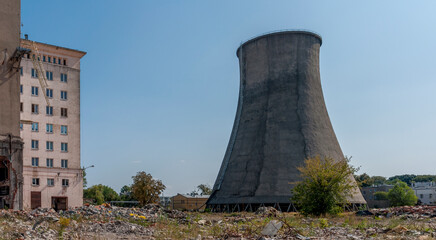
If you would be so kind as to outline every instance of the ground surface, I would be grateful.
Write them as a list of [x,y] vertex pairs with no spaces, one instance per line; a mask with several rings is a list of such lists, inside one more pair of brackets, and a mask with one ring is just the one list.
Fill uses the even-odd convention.
[[[144,208],[124,208],[105,206],[89,206],[58,213],[48,209],[38,209],[31,212],[0,210],[0,239],[165,239],[436,239],[436,209],[429,207],[399,208],[371,211],[375,215],[365,216],[358,216],[354,213],[347,213],[336,217],[316,218],[307,218],[294,213],[279,213],[272,209],[263,208],[256,213],[191,213],[176,211],[168,211],[155,206],[148,206]],[[273,222],[280,228],[276,233]],[[271,231],[266,230],[268,224]]]

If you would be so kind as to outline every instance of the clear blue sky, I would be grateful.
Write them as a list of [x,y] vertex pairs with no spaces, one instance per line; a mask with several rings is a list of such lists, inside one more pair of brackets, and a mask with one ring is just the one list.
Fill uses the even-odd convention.
[[29,34],[29,39],[85,51],[89,53],[82,59],[81,86],[82,166],[94,164],[95,168],[88,169],[89,185],[103,183],[119,191],[123,185],[131,183],[131,176],[143,170],[162,180],[167,187],[166,195],[190,192],[200,183],[214,184],[228,142],[236,111],[239,83],[238,62],[234,52],[242,41],[269,31],[284,29],[310,29],[323,36],[320,60],[321,78],[328,111],[343,152],[352,157],[352,164],[371,175],[389,176],[408,173],[419,174],[435,174],[436,120],[436,30],[435,1],[291,1],[209,1],[77,0],[71,1],[49,0],[22,0],[22,32]]

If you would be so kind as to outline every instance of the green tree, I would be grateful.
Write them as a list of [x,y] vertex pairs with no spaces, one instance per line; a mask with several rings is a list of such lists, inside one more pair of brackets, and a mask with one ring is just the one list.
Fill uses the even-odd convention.
[[404,182],[409,186],[410,186],[412,182],[416,177],[416,175],[412,174],[405,174],[403,175],[397,175],[389,178],[388,180],[390,184],[394,184],[398,181],[397,180]]
[[385,192],[381,191],[379,192],[375,192],[374,194],[375,200],[388,200],[388,192]]
[[120,194],[119,194],[122,201],[135,201],[134,197],[133,196],[131,186],[125,185],[122,188],[121,187]]
[[397,181],[392,189],[390,189],[388,193],[388,197],[391,206],[403,206],[414,205],[416,204],[418,199],[415,194],[413,190],[404,182],[400,181]]
[[354,175],[354,177],[359,187],[367,187],[372,185],[371,182],[371,178],[368,174],[364,173],[360,175]]
[[99,185],[95,185],[89,188],[84,190],[84,198],[88,198],[94,200],[92,201],[98,205],[99,205],[105,202],[111,201],[115,201],[119,200],[119,197],[117,193],[111,188],[107,186],[100,184]]
[[302,180],[292,189],[293,195],[292,200],[300,211],[305,215],[323,215],[327,213],[334,213],[338,209],[338,205],[347,203],[347,198],[351,196],[353,192],[357,190],[354,185],[354,181],[350,181],[350,177],[357,171],[357,169],[349,165],[349,159],[345,159],[337,161],[328,157],[322,158],[318,156],[317,157],[306,159],[304,166],[297,168],[300,172]]
[[210,195],[212,192],[212,190],[210,186],[205,184],[201,184],[197,186],[197,188],[200,192],[200,195]]
[[372,176],[371,179],[371,185],[382,185],[386,183],[386,178],[382,176]]
[[155,180],[151,175],[142,171],[137,173],[137,175],[132,177],[133,178],[132,191],[133,197],[142,205],[153,203],[159,203],[159,196],[166,187],[160,180]]

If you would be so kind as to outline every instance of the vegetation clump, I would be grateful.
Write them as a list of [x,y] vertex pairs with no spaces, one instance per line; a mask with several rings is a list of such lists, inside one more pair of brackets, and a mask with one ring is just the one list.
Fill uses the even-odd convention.
[[306,159],[304,166],[298,167],[301,175],[302,181],[298,182],[296,186],[292,189],[293,195],[292,200],[296,205],[299,211],[305,215],[313,215],[317,216],[324,215],[328,213],[337,214],[341,208],[339,206],[347,203],[347,197],[351,196],[356,189],[354,181],[350,181],[350,177],[357,171],[357,169],[349,165],[349,159],[345,159],[337,161],[332,158],[328,157],[321,158],[319,155],[317,157]]
[[388,194],[388,198],[391,206],[407,206],[414,205],[416,204],[418,199],[415,194],[412,188],[408,187],[406,183],[401,181],[397,181],[392,189],[389,190]]
[[143,171],[141,171],[136,175],[132,177],[133,181],[131,188],[132,193],[134,198],[142,205],[150,204],[159,202],[159,196],[166,187],[160,180],[156,180],[149,174]]

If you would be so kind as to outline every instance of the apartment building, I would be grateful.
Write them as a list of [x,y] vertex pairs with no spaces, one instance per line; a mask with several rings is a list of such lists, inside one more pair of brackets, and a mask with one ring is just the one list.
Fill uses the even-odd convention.
[[436,203],[436,183],[434,182],[412,182],[412,189],[414,190],[415,194],[418,198],[418,202],[421,204],[426,205],[435,205]]
[[[51,207],[59,210],[83,205],[83,174],[80,161],[80,60],[86,54],[85,52],[52,45],[43,43],[35,43],[40,55],[39,58],[46,72],[47,84],[45,91],[49,103],[48,105],[38,78],[38,73],[34,67],[31,56],[26,54],[21,61],[20,76],[20,90],[21,96],[20,117],[21,121],[20,126],[21,137],[24,143],[23,150],[23,209],[33,209],[39,207],[47,208]],[[27,47],[31,43],[27,38],[20,41],[23,48]]]

